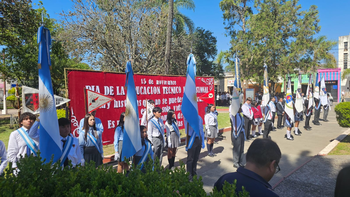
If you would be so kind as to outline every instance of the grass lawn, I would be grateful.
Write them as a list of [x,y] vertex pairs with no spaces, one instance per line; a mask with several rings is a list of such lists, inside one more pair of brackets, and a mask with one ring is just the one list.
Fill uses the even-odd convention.
[[4,142],[4,143],[7,150],[8,145],[9,137],[11,133],[14,129],[10,129],[9,126],[9,124],[2,124],[0,127],[0,140]]
[[216,109],[228,109],[230,107],[226,106],[216,106]]
[[328,155],[350,155],[350,135],[349,135],[343,139]]

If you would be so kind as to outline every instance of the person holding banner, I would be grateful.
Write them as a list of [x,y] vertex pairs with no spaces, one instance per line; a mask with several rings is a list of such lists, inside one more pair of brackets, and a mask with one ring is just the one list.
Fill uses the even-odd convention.
[[205,137],[207,138],[207,142],[208,156],[213,157],[216,155],[213,152],[213,147],[215,139],[216,138],[218,137],[218,131],[219,133],[218,126],[217,115],[213,112],[215,112],[215,107],[213,104],[209,104],[205,115],[205,130],[206,128]]
[[115,158],[118,162],[118,166],[117,171],[118,173],[122,173],[125,171],[123,170],[128,170],[128,163],[123,161],[121,155],[122,155],[123,139],[124,135],[123,135],[125,130],[124,128],[125,116],[125,112],[122,112],[120,116],[119,123],[116,129],[115,128],[114,140]]
[[149,157],[153,160],[153,154],[154,154],[152,150],[152,144],[149,140],[147,134],[147,127],[142,125],[140,126],[141,138],[142,148],[137,152],[135,153],[133,162],[135,165],[133,166],[140,165],[141,165],[140,170],[145,173],[146,171],[143,164],[149,162]]
[[304,110],[305,116],[306,116],[304,129],[309,130],[307,131],[311,130],[312,126],[311,128],[309,123],[311,118],[311,117],[313,109],[312,110],[312,106],[313,105],[309,106],[309,101],[307,98],[304,103],[305,107],[305,112]]
[[147,100],[147,103],[146,110],[145,110],[141,119],[141,125],[146,126],[147,126],[147,125],[149,121],[153,116],[153,112],[152,111],[155,105],[155,102],[152,100]]
[[189,174],[189,180],[192,181],[194,176],[198,174],[196,173],[197,167],[197,163],[199,159],[199,155],[202,147],[203,150],[205,148],[204,139],[203,125],[203,121],[201,117],[199,115],[198,117],[199,123],[198,127],[200,132],[199,137],[198,135],[194,130],[188,123],[186,119],[184,117],[185,130],[187,134],[189,141],[187,141],[187,146],[186,148],[187,152],[187,156],[186,169]]
[[[29,112],[25,112],[19,117],[19,121],[21,126],[18,130],[13,131],[10,135],[9,139],[7,156],[8,162],[12,162],[12,168],[17,169],[17,163],[21,158],[32,155],[36,156],[39,149],[39,136],[38,131],[39,121],[35,122],[36,116]],[[17,170],[14,172],[15,174],[19,171]]]
[[91,114],[87,114],[84,119],[84,126],[82,130],[80,131],[79,140],[79,144],[81,151],[82,154],[86,163],[90,163],[88,162],[93,161],[95,162],[95,166],[97,167],[103,164],[103,155],[102,136],[102,132],[98,132],[96,128],[95,119],[95,117]]
[[324,105],[324,109],[323,120],[324,122],[328,122],[327,118],[329,110],[330,110],[330,103],[329,96],[327,93],[327,103],[328,104]]
[[283,101],[283,97],[279,97],[279,102],[277,104],[277,114],[278,118],[277,125],[277,129],[281,129],[283,128],[282,125],[282,117],[284,114],[284,108]]
[[[269,138],[269,134],[273,129],[273,123],[272,118],[273,120],[273,114],[270,108],[270,105],[266,105],[266,107],[264,109],[265,118],[264,119],[264,130],[263,137],[264,139],[268,139]],[[270,102],[274,102],[272,101],[276,98],[273,97],[270,97]]]
[[71,125],[70,121],[66,118],[60,118],[59,120],[58,118],[59,129],[61,140],[62,148],[61,165],[65,167],[68,165],[68,161],[72,161],[71,162],[73,166],[74,167],[79,164],[85,165],[84,164],[84,159],[79,148],[79,141],[78,139],[71,136],[70,132],[71,130],[70,125]]
[[167,135],[168,155],[169,169],[173,169],[171,168],[175,166],[174,165],[176,152],[177,146],[178,148],[181,142],[180,133],[179,129],[177,125],[176,115],[174,110],[170,109],[167,114],[167,119],[165,125],[165,127]]
[[162,156],[165,142],[164,129],[164,124],[162,119],[161,118],[162,109],[159,107],[154,107],[153,110],[154,117],[148,122],[148,128],[147,133],[149,141],[153,144],[154,160],[159,159],[159,165],[162,165]]
[[231,112],[231,109],[232,105],[230,105],[229,109],[231,128],[231,140],[233,147],[232,151],[233,157],[233,167],[238,168],[245,165],[243,163],[244,159],[244,143],[246,139],[244,128],[244,120],[239,110],[234,116]]
[[[97,132],[102,134],[104,130],[104,128],[102,124],[102,121],[98,118],[96,116],[97,109],[96,109],[90,113],[92,114],[92,115],[95,119],[95,124]],[[82,118],[79,125],[79,131],[83,130],[84,124],[84,120],[86,119]]]
[[276,96],[272,97],[271,98],[271,99],[268,105],[269,105],[270,109],[272,113],[272,130],[275,130],[276,128],[275,129],[274,125],[276,110],[276,106],[275,104],[276,100]]

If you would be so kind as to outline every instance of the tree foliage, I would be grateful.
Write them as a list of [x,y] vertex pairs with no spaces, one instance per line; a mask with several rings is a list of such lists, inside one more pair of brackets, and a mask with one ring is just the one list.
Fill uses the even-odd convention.
[[[7,79],[16,79],[19,84],[37,88],[38,86],[38,55],[37,32],[38,28],[43,24],[50,30],[53,39],[51,47],[51,55],[52,71],[51,71],[54,93],[58,94],[60,89],[64,87],[64,68],[68,67],[79,68],[90,68],[87,66],[81,64],[77,59],[70,59],[67,53],[63,50],[62,43],[55,40],[56,35],[61,29],[54,19],[50,19],[44,8],[42,3],[39,3],[39,8],[35,10],[32,6],[30,0],[5,0],[0,2],[0,45],[4,46],[2,51],[5,56],[5,66],[0,68],[1,71]],[[42,13],[44,17],[42,22]]]
[[[246,79],[252,78],[260,82],[263,80],[263,69],[264,61],[268,66],[269,78],[272,82],[276,82],[279,76],[284,76],[288,73],[293,73],[295,68],[299,68],[306,72],[315,71],[321,62],[329,59],[329,51],[333,46],[335,42],[327,41],[324,36],[319,39],[313,38],[320,30],[317,6],[312,5],[308,10],[302,10],[297,0],[255,0],[254,2],[247,0],[222,0],[219,5],[224,12],[224,18],[228,35],[232,38],[231,43],[232,46],[228,52],[228,56],[231,62],[236,53],[240,59],[241,78]],[[233,66],[232,62],[229,66]]]

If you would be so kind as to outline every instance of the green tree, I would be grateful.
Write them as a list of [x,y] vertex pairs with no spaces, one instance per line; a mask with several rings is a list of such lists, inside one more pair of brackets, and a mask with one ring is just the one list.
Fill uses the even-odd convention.
[[[5,66],[0,68],[0,70],[7,78],[16,79],[20,84],[36,88],[38,87],[38,55],[37,32],[38,29],[42,24],[50,30],[52,38],[53,38],[51,46],[51,59],[52,69],[51,73],[53,84],[54,93],[59,95],[59,89],[63,87],[64,83],[63,70],[67,67],[80,67],[78,59],[69,59],[68,55],[64,50],[61,42],[57,41],[55,38],[58,32],[63,30],[54,20],[50,18],[40,1],[38,9],[33,9],[30,0],[18,0],[14,1],[6,0],[0,2],[0,14],[4,17],[0,17],[0,45],[4,46],[3,50],[2,50],[6,57]],[[43,13],[43,22],[41,16]]]
[[209,31],[199,27],[195,30],[193,37],[194,37],[193,49],[193,53],[195,56],[197,62],[196,66],[197,70],[197,75],[200,76],[206,75],[213,76],[218,79],[221,73],[222,76],[223,72],[223,68],[221,62],[216,62],[214,61],[217,54],[217,49],[216,47],[217,41],[216,37],[214,37],[212,32]]

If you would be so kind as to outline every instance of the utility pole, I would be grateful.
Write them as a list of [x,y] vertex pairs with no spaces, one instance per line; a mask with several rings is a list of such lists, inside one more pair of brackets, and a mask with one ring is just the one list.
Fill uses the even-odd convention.
[[[6,98],[6,78],[4,74],[3,75],[3,81],[4,79],[3,84],[3,107],[2,114],[7,114]],[[3,53],[3,59],[4,65],[3,65],[5,69],[5,53]]]

